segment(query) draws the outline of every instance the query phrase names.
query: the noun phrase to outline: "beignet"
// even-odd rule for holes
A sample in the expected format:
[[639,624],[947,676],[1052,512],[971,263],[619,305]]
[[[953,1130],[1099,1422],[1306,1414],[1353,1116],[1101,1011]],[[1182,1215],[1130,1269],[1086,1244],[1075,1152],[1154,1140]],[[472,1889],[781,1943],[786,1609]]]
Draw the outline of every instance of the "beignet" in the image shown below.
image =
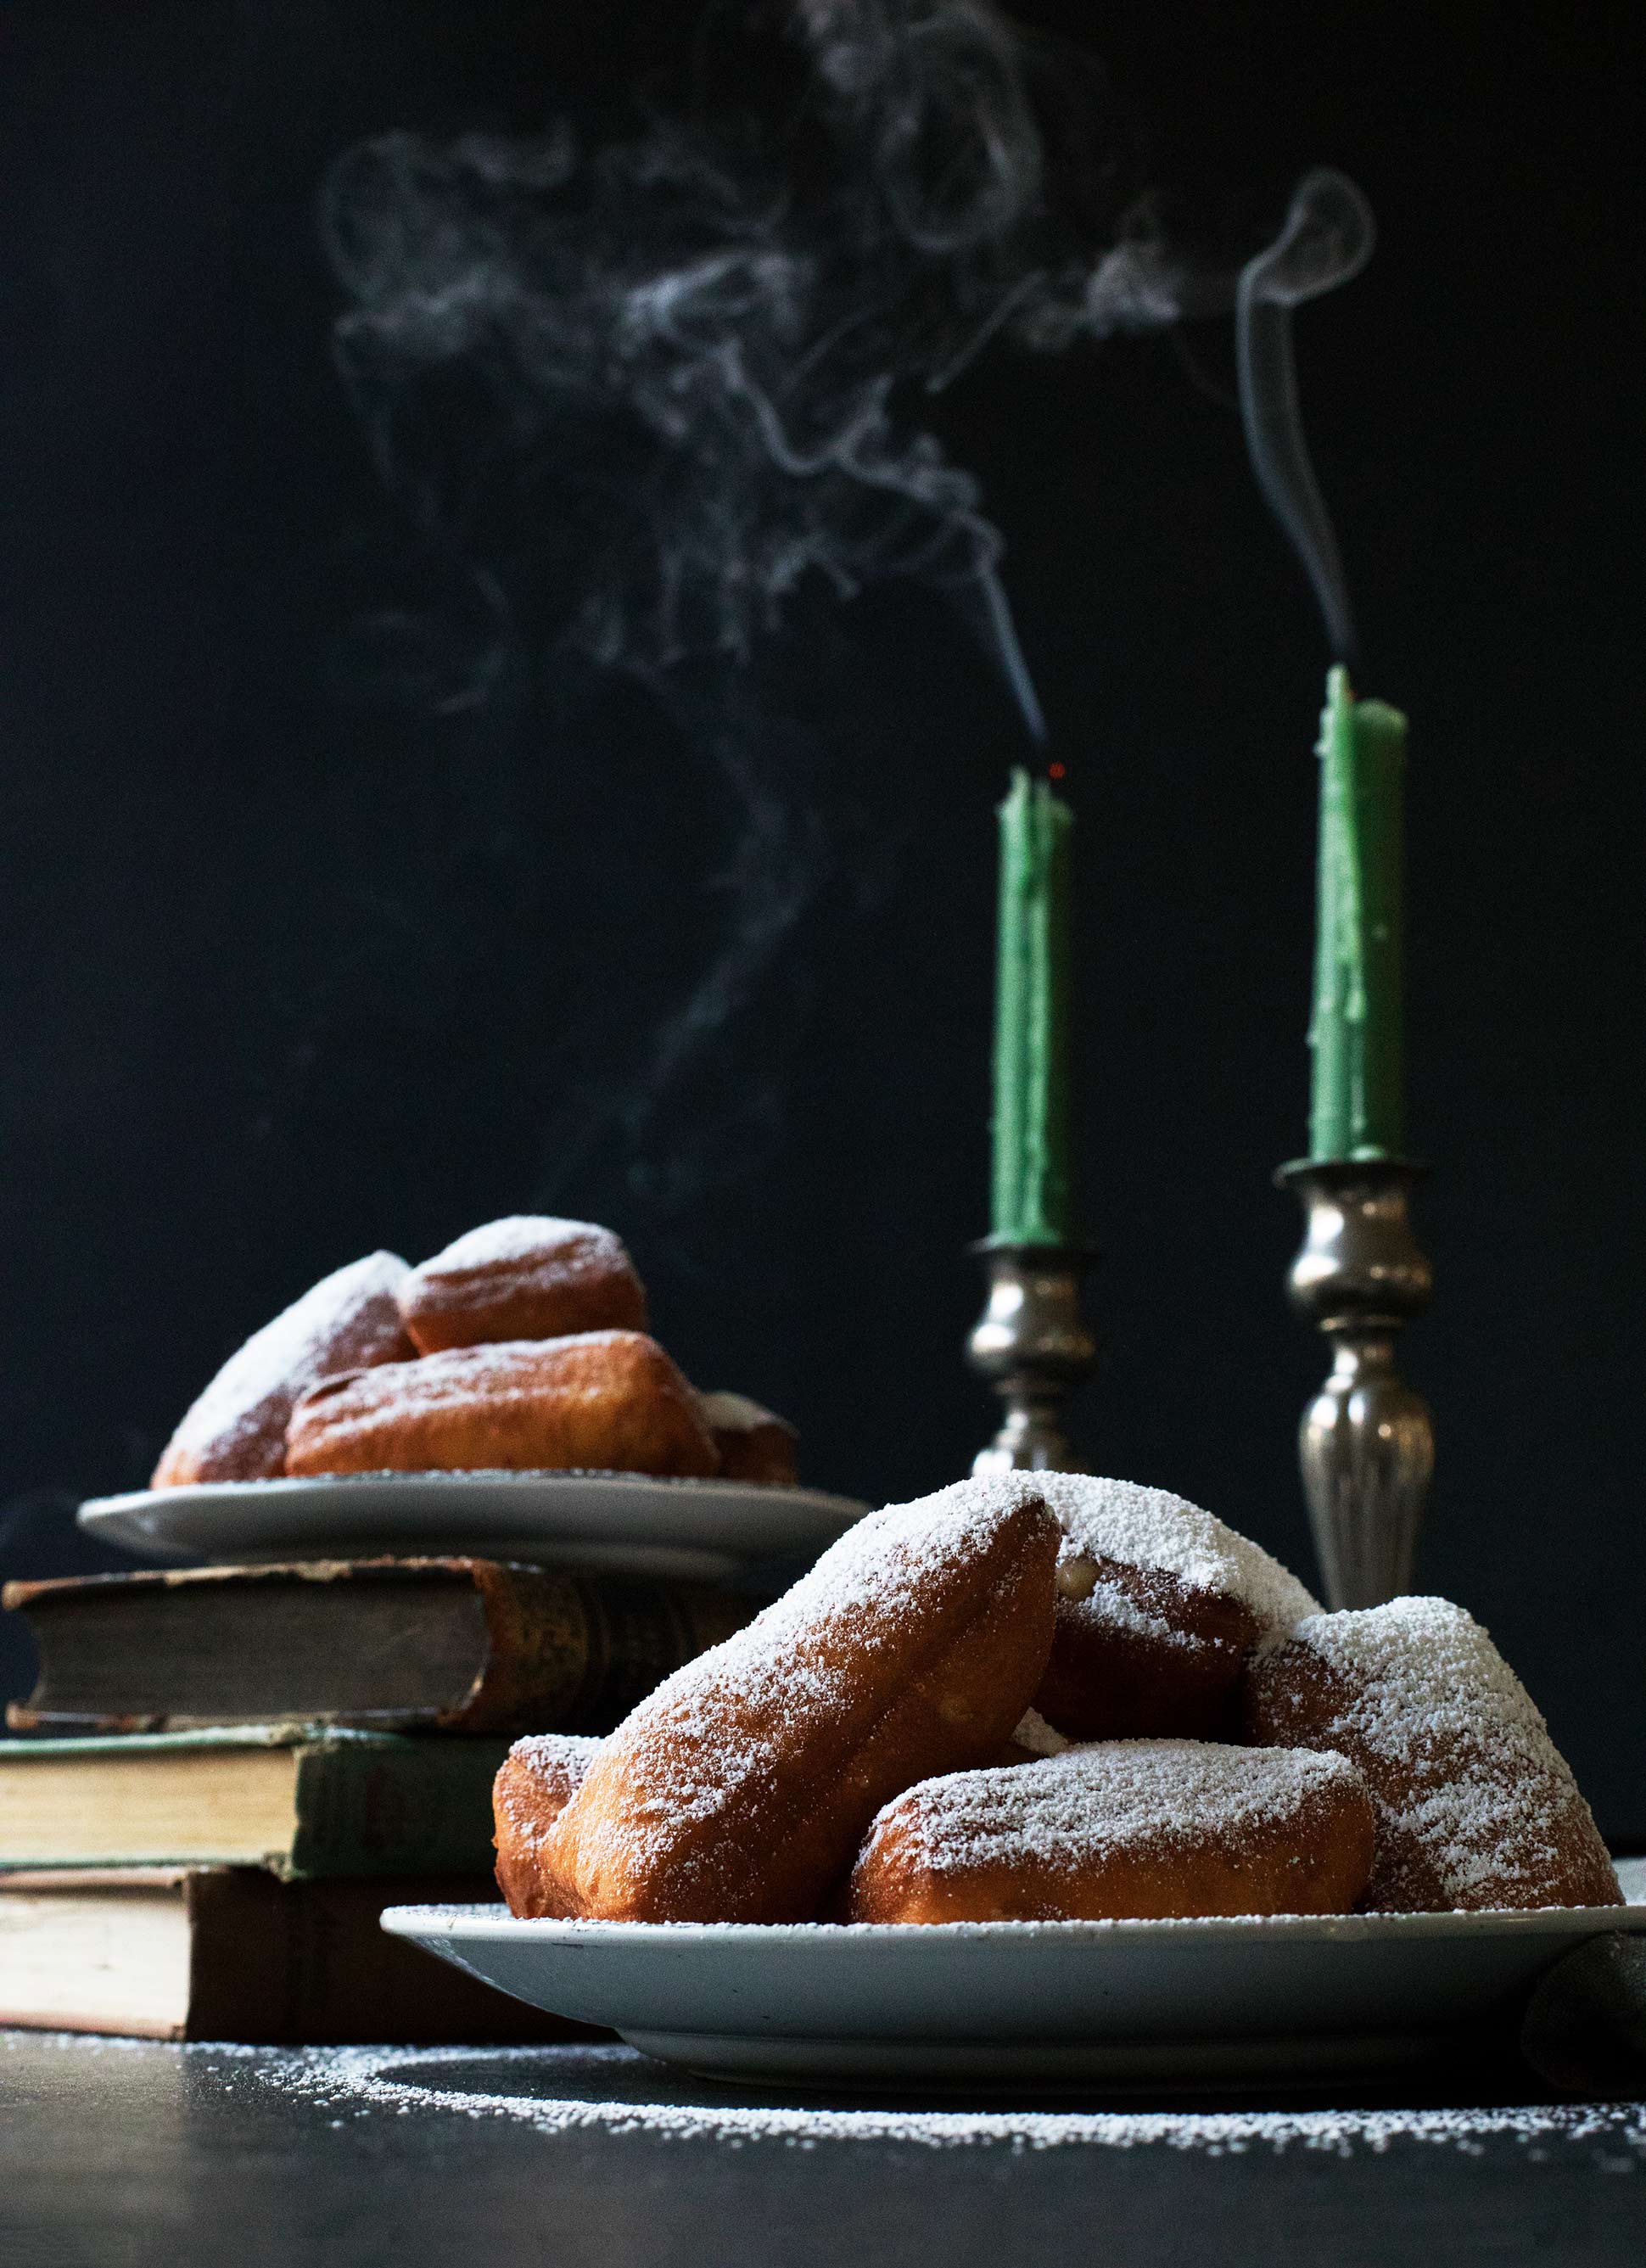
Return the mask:
[[200,1482],[275,1477],[283,1473],[286,1428],[295,1403],[306,1389],[334,1373],[409,1361],[415,1352],[402,1328],[395,1292],[409,1271],[404,1260],[382,1250],[350,1263],[323,1278],[245,1343],[189,1407],[156,1466],[151,1486],[159,1489]]
[[471,1230],[410,1271],[400,1288],[400,1309],[407,1332],[422,1354],[481,1344],[547,1338],[610,1329],[645,1331],[648,1322],[646,1296],[626,1249],[613,1231],[593,1224],[546,1217],[511,1217]]
[[741,1394],[714,1390],[701,1395],[702,1410],[719,1455],[722,1478],[764,1485],[795,1485],[797,1482],[797,1435],[793,1425]]
[[1064,1529],[1058,1569],[1055,1629],[1050,1660],[1035,1706],[1058,1730],[1074,1740],[1238,1736],[1240,1671],[1254,1646],[1281,1636],[1319,1604],[1276,1560],[1208,1513],[1170,1493],[1111,1478],[1051,1474],[1041,1476],[1046,1500]]
[[928,1779],[900,1793],[878,1815],[850,1879],[847,1914],[853,1922],[897,1923],[1180,1917],[1349,1911],[1363,1890],[1373,1859],[1372,1803],[1359,1774],[1342,1757],[1189,1742],[1142,1741],[1082,1746],[1039,1762]]
[[594,1469],[673,1476],[707,1476],[716,1471],[716,1456],[694,1392],[663,1350],[643,1334],[614,1330],[555,1339],[453,1349],[387,1369],[356,1371],[325,1381],[298,1400],[287,1429],[286,1470],[292,1475],[396,1470]]
[[559,1917],[559,1907],[543,1901],[548,1881],[536,1866],[536,1848],[582,1783],[602,1743],[599,1738],[551,1734],[529,1736],[515,1742],[493,1782],[496,1881],[512,1912],[522,1918]]
[[1539,1711],[1481,1627],[1463,1609],[1438,1597],[1402,1597],[1376,1609],[1313,1615],[1301,1623],[1286,1645],[1254,1660],[1246,1675],[1246,1718],[1253,1739],[1339,1752],[1356,1764],[1370,1788],[1378,1813],[1378,1852],[1364,1901],[1367,1910],[1415,1911],[1611,1904],[1620,1900],[1616,1875],[1589,1810]]
[[870,1820],[892,1793],[924,1775],[976,1764],[996,1754],[1021,1718],[1041,1674],[1052,1633],[1052,1580],[1059,1532],[1025,1476],[971,1481],[861,1521],[788,1593],[741,1632],[673,1675],[607,1739],[584,1783],[533,1852],[533,1881],[510,1895],[535,1901],[532,1910],[615,1919],[776,1922],[811,1919],[842,1882]]

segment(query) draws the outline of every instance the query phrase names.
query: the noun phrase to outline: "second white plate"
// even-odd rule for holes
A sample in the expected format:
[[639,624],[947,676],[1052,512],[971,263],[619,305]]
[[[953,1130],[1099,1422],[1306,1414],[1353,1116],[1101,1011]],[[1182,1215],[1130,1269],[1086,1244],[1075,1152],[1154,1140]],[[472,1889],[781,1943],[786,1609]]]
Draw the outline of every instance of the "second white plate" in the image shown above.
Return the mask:
[[513,1919],[503,1907],[391,1907],[382,1925],[533,2006],[614,2030],[642,2051],[717,2079],[866,2085],[1126,2082],[1218,2085],[1391,2068],[1433,2055],[1522,1994],[1557,1957],[1598,1934],[1646,1931],[1646,1906],[1514,1912],[858,1927],[651,1925]]
[[99,1539],[149,1557],[240,1565],[295,1557],[349,1557],[386,1552],[492,1556],[644,1578],[713,1580],[772,1579],[785,1583],[863,1514],[866,1505],[809,1489],[610,1473],[497,1471],[385,1474],[205,1484],[90,1499],[78,1509],[80,1527]]

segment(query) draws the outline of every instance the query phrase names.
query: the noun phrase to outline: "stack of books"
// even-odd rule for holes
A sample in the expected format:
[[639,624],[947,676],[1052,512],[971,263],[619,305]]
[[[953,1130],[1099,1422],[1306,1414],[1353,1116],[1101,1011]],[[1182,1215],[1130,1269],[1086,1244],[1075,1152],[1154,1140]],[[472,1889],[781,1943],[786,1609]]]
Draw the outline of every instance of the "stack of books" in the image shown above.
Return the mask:
[[15,1738],[0,1741],[0,2023],[263,2043],[506,2042],[577,2036],[577,2029],[538,2014],[379,1931],[386,1904],[493,1900],[490,1786],[511,1739],[525,1731],[607,1731],[663,1677],[748,1619],[753,1601],[701,1587],[592,1580],[493,1559],[430,1557],[202,1569],[7,1584],[0,1601],[27,1621],[40,1659],[34,1693],[6,1712]]

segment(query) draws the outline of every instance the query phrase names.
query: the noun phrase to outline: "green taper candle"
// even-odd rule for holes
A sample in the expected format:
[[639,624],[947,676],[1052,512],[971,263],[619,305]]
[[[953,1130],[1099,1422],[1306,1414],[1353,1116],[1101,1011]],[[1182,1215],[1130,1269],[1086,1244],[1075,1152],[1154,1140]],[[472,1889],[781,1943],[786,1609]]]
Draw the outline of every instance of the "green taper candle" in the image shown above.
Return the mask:
[[1330,672],[1319,750],[1320,763],[1318,904],[1314,1000],[1309,1042],[1312,1053],[1311,1157],[1315,1162],[1400,1155],[1404,1145],[1402,953],[1403,797],[1407,720],[1400,711],[1376,701],[1356,701],[1343,667]]
[[1069,1057],[1070,811],[1045,782],[1017,770],[1000,812],[1000,876],[993,1134],[992,1241],[997,1243],[1063,1245],[1072,1241]]

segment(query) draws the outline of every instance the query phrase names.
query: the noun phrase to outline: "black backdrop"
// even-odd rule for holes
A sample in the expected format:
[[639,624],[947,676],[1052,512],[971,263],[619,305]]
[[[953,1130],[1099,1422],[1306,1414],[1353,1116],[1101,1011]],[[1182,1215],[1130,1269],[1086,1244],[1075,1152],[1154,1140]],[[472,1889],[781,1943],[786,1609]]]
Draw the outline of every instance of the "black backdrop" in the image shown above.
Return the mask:
[[[72,1532],[77,1495],[140,1484],[180,1409],[235,1343],[321,1272],[380,1243],[417,1258],[477,1219],[540,1206],[612,1220],[636,1250],[665,1341],[700,1381],[744,1388],[796,1416],[813,1479],[884,1501],[953,1477],[991,1423],[958,1351],[981,1298],[966,1242],[985,1226],[994,799],[1022,741],[995,678],[938,598],[905,586],[839,608],[806,599],[744,686],[692,685],[696,725],[626,680],[541,670],[460,711],[368,699],[346,634],[393,578],[399,535],[328,360],[335,291],[316,244],[314,187],[339,149],[387,127],[521,126],[556,105],[599,103],[678,42],[688,10],[443,0],[49,0],[2,14],[4,572],[0,595],[4,1174],[3,1566],[16,1574],[112,1564]],[[1612,1832],[1642,1834],[1638,1307],[1640,686],[1633,73],[1622,8],[1121,4],[1021,10],[1080,32],[1107,61],[1156,179],[1277,208],[1301,167],[1340,164],[1368,188],[1383,231],[1371,270],[1298,325],[1311,423],[1367,633],[1363,685],[1410,710],[1411,1132],[1437,1169],[1421,1214],[1440,1289],[1407,1362],[1437,1410],[1441,1459],[1421,1577],[1481,1613],[1536,1691]],[[1291,1433],[1323,1360],[1282,1301],[1297,1219],[1268,1176],[1303,1141],[1319,631],[1299,577],[1252,490],[1234,417],[1159,340],[1037,360],[1002,351],[940,405],[944,439],[980,472],[1009,544],[1008,578],[1079,816],[1080,1168],[1108,1361],[1083,1420],[1098,1465],[1184,1491],[1286,1555],[1306,1558]],[[665,1066],[669,1028],[738,921],[733,802],[702,718],[751,713],[783,845],[816,880],[805,914]],[[1215,326],[1194,346],[1215,379],[1229,355]]]

